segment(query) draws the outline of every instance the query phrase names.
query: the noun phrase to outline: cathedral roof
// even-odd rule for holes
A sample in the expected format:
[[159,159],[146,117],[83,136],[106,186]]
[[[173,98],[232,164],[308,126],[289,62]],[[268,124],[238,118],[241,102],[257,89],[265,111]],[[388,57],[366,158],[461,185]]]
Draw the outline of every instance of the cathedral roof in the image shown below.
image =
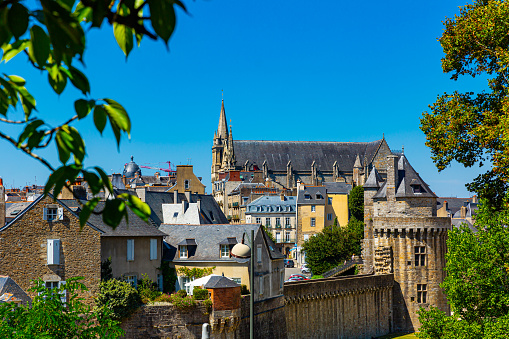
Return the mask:
[[299,171],[310,171],[314,161],[319,171],[332,171],[334,162],[337,161],[340,171],[352,171],[358,155],[362,166],[372,161],[378,149],[384,140],[382,139],[371,142],[321,142],[299,141],[265,141],[235,140],[234,144],[237,163],[244,164],[247,160],[252,164],[257,164],[260,168],[266,160],[269,170],[276,171],[286,171],[288,162],[291,161],[294,170]]

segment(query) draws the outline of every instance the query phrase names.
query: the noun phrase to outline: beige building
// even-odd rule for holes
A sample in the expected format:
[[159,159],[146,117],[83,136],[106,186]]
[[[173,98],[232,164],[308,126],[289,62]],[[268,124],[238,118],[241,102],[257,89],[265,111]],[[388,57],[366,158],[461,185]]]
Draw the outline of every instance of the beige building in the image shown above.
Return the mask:
[[194,173],[192,165],[177,165],[176,180],[176,184],[167,191],[170,192],[176,191],[181,192],[191,192],[195,194],[205,194],[205,185],[201,183],[201,178],[196,177]]
[[[284,279],[284,257],[275,247],[275,245],[265,233],[260,225],[247,224],[237,225],[201,225],[197,226],[187,225],[167,225],[163,224],[158,228],[166,234],[164,241],[165,246],[164,253],[164,260],[169,261],[172,267],[204,268],[213,267],[213,274],[222,275],[231,279],[240,284],[245,284],[250,291],[249,276],[249,262],[240,263],[231,258],[230,252],[234,245],[241,241],[245,233],[246,244],[250,246],[251,229],[255,231],[254,248],[252,252],[255,262],[254,281],[255,301],[282,295]],[[191,279],[179,274],[176,289],[185,289],[185,285]]]

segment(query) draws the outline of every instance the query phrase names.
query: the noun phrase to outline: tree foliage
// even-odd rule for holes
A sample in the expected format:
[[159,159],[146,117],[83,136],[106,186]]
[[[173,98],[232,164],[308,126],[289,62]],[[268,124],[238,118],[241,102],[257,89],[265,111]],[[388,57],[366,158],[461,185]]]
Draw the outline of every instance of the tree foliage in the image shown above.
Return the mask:
[[214,267],[200,268],[195,267],[191,268],[185,267],[179,267],[177,270],[178,273],[183,276],[192,279],[196,279],[212,274],[212,273],[215,268],[215,265]]
[[[46,122],[38,111],[36,99],[29,91],[29,83],[19,75],[0,74],[0,123],[5,125],[17,125],[22,129],[18,137],[5,134],[0,127],[0,137],[45,166],[52,172],[46,184],[44,193],[53,192],[56,197],[64,186],[69,186],[80,174],[87,181],[93,195],[104,189],[113,192],[111,184],[105,172],[99,167],[85,167],[86,146],[81,134],[72,124],[78,120],[92,118],[98,132],[102,135],[108,122],[119,147],[122,134],[130,137],[131,121],[122,104],[110,98],[90,98],[91,85],[82,68],[85,64],[84,55],[87,45],[87,32],[110,24],[117,43],[127,57],[134,46],[134,40],[139,46],[143,36],[154,40],[161,39],[167,44],[175,26],[176,20],[174,7],[186,8],[180,0],[129,0],[125,1],[83,0],[42,0],[38,1],[0,0],[0,47],[3,52],[1,62],[7,62],[15,57],[25,58],[30,66],[47,75],[49,87],[60,96],[69,83],[81,92],[81,96],[74,101],[74,112],[64,119],[60,125],[52,126]],[[135,196],[124,194],[113,200],[108,200],[102,213],[104,222],[114,227],[127,215],[127,206],[136,214],[147,221],[150,214],[150,208]],[[54,143],[56,147],[60,164],[55,165],[38,154],[40,150],[49,147]],[[82,207],[80,222],[83,227],[99,200],[92,199]]]
[[482,197],[488,198],[487,202],[499,207],[507,190],[507,180],[509,176],[509,102],[508,90],[509,42],[509,23],[506,19],[509,15],[509,3],[505,1],[479,0],[462,7],[459,15],[445,20],[445,31],[439,40],[445,54],[442,60],[442,68],[445,73],[451,73],[451,78],[455,80],[464,75],[473,77],[480,76],[487,79],[487,89],[479,93],[468,92],[462,93],[456,91],[438,96],[437,101],[430,106],[430,112],[424,112],[421,121],[421,129],[426,135],[426,145],[431,148],[433,160],[439,170],[443,170],[454,160],[468,167],[478,164],[482,167],[486,162],[493,167],[480,176],[472,183],[466,186],[471,191],[476,192]]
[[[420,338],[507,338],[509,334],[509,291],[509,229],[505,226],[509,224],[509,210],[496,211],[494,207],[482,200],[475,222],[478,232],[474,233],[468,228],[464,227],[460,229],[454,228],[449,234],[447,242],[446,265],[447,274],[442,284],[454,315],[449,317],[443,312],[436,309],[426,310],[421,310],[419,317],[422,324]],[[508,199],[503,203],[507,206]]]
[[306,254],[306,262],[314,275],[320,275],[350,259],[353,254],[360,254],[360,241],[363,236],[363,223],[353,218],[352,218],[346,227],[327,227],[321,232],[312,237],[303,243],[303,249]]
[[[66,282],[65,287],[46,289],[45,284],[42,280],[38,280],[31,291],[38,294],[32,299],[32,306],[16,306],[13,302],[0,304],[0,337],[8,339],[21,338],[50,338],[54,339],[81,338],[117,338],[123,334],[118,321],[114,320],[108,309],[96,309],[84,304],[78,293],[87,290],[84,284],[79,282],[80,278],[69,278]],[[61,298],[66,289],[68,297],[66,303],[62,302]]]
[[96,303],[99,309],[109,311],[114,319],[120,320],[128,317],[139,308],[142,303],[141,297],[135,288],[129,283],[115,279],[111,279],[106,281],[101,282],[99,294],[96,297]]
[[348,199],[348,207],[350,216],[358,220],[364,220],[364,191],[363,186],[355,186],[350,192]]

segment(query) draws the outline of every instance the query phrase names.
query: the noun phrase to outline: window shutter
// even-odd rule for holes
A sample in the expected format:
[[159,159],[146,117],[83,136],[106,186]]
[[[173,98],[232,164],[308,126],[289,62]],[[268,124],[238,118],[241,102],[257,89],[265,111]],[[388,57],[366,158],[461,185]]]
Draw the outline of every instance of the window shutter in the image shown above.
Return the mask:
[[157,260],[157,239],[150,239],[150,260]]
[[48,239],[47,242],[47,264],[50,265],[56,265],[60,264],[59,256],[60,252],[60,240],[56,239]]
[[[66,289],[63,289],[60,293],[61,296],[60,299],[62,303],[66,303],[67,301],[67,293]],[[61,287],[65,287],[66,282],[64,281],[59,281],[58,283],[58,287],[61,288]]]
[[260,263],[262,262],[262,248],[260,244],[257,248],[257,262]]
[[47,208],[43,208],[43,220],[47,220],[48,219],[47,216]]
[[129,261],[133,261],[134,259],[134,239],[128,239],[127,242],[127,260]]
[[63,209],[64,208],[60,207],[58,209],[58,215],[57,220],[63,220]]

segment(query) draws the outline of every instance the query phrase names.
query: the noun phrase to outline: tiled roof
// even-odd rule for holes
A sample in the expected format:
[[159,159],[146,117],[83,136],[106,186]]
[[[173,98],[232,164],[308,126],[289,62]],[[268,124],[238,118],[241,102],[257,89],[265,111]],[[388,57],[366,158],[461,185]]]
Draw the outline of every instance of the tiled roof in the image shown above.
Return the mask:
[[294,141],[260,141],[234,140],[235,156],[238,164],[244,164],[248,159],[251,164],[255,163],[260,169],[266,160],[269,169],[273,171],[286,171],[288,162],[291,161],[294,170],[299,171],[310,171],[314,160],[319,171],[332,171],[334,162],[338,163],[340,171],[352,171],[358,154],[362,165],[367,161],[371,161],[383,140],[383,139],[371,142],[316,142]]
[[230,279],[223,276],[212,276],[209,280],[204,286],[205,289],[224,288],[230,288],[239,287],[241,286]]
[[326,188],[327,189],[327,193],[336,194],[349,194],[352,188],[352,184],[345,183],[339,182],[323,182],[323,184]]
[[[318,186],[306,186],[305,189],[298,191],[297,204],[311,204],[316,205],[325,204],[326,194],[326,187]],[[322,198],[317,200],[317,194]]]

